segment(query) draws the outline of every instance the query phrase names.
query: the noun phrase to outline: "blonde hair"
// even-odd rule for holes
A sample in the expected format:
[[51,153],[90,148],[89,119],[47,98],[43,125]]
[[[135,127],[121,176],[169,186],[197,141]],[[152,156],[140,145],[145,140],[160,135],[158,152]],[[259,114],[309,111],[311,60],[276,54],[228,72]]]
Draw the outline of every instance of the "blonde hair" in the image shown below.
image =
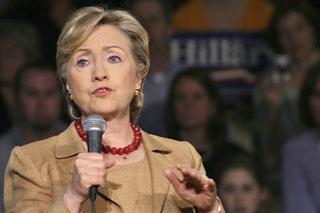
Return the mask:
[[[144,80],[149,70],[150,64],[148,40],[148,36],[146,31],[136,19],[132,15],[125,11],[119,10],[108,10],[94,6],[89,7],[85,7],[78,10],[69,17],[63,28],[58,40],[57,47],[57,55],[56,53],[58,75],[63,85],[63,89],[68,103],[69,115],[73,118],[79,118],[81,114],[79,107],[71,100],[66,89],[66,75],[68,63],[74,53],[88,37],[94,29],[98,26],[106,24],[114,26],[128,36],[131,42],[131,50],[136,64],[138,68],[138,74],[144,82]],[[143,82],[140,88],[142,89],[136,92],[130,104],[130,120],[135,121],[139,115],[143,105],[143,95],[142,91],[143,87]]]

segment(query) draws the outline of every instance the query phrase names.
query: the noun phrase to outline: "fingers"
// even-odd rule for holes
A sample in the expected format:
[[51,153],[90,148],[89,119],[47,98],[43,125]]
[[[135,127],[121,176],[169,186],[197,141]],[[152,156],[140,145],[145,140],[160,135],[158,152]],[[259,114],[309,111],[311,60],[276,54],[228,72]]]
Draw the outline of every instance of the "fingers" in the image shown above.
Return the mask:
[[164,173],[167,178],[171,183],[174,187],[175,188],[181,187],[180,186],[181,182],[176,175],[171,169],[166,169],[164,172]]
[[165,175],[172,184],[176,190],[182,192],[183,190],[192,189],[196,191],[196,193],[204,192],[205,193],[209,195],[214,194],[216,194],[216,187],[215,183],[213,179],[209,178],[204,174],[183,164],[178,164],[176,167],[178,171],[180,171],[183,176],[183,180],[179,180],[179,179],[173,171],[169,169],[165,170]]
[[197,170],[191,168],[185,165],[177,165],[176,167],[178,171],[182,174],[183,178],[181,181],[174,172],[174,171],[170,169],[165,169],[164,173],[167,178],[171,183],[178,194],[185,200],[191,203],[199,209],[204,210],[210,213],[215,204],[216,196],[216,188],[215,183],[213,179],[209,178],[203,173]]
[[71,185],[71,189],[75,192],[83,197],[87,197],[89,189],[92,185],[97,185],[104,188],[107,173],[107,169],[114,165],[114,161],[106,158],[103,154],[97,153],[79,153],[74,163],[73,174]]
[[206,175],[196,170],[192,169],[187,166],[182,164],[178,164],[176,167],[182,174],[187,183],[191,183],[198,186],[211,186],[211,188],[214,184],[214,181],[206,176]]

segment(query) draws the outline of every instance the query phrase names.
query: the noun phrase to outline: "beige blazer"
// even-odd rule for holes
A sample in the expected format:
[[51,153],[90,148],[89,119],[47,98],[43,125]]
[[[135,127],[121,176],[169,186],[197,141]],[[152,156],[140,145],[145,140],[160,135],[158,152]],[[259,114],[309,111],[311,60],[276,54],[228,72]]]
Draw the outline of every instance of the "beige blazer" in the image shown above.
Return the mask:
[[[34,213],[41,212],[49,212],[60,213],[69,212],[62,200],[66,187],[71,180],[71,168],[77,154],[85,151],[80,139],[72,123],[65,131],[58,135],[45,140],[36,142],[20,147],[14,148],[9,159],[5,176],[4,197],[5,208],[7,213],[16,212],[30,212]],[[203,165],[200,157],[193,147],[187,142],[180,142],[152,135],[142,132],[144,146],[151,174],[151,186],[141,186],[152,189],[150,194],[152,202],[139,202],[139,212],[195,212],[194,208],[188,203],[183,200],[177,195],[172,186],[163,174],[164,169],[173,167],[180,162],[198,170],[204,171]],[[107,180],[105,188],[99,188],[99,192],[96,203],[97,209],[97,213],[104,212],[123,212],[117,194],[117,189]],[[89,198],[81,207],[82,212],[91,212]],[[136,192],[128,192],[134,196]]]

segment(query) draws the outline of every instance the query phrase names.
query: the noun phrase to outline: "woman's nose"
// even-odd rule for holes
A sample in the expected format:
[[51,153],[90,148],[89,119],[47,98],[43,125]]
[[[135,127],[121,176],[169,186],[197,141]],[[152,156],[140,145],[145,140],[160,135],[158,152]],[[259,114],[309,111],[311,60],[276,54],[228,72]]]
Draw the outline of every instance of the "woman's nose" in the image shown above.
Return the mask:
[[108,70],[104,67],[100,65],[97,65],[95,68],[95,70],[93,74],[95,76],[93,76],[95,81],[101,81],[107,79],[109,79],[109,75]]

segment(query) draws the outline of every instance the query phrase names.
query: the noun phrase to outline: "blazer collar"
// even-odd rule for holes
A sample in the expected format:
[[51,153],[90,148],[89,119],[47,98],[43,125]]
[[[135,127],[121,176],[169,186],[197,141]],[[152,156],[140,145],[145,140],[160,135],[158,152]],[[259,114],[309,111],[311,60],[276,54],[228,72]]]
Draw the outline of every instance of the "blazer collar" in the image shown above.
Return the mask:
[[162,143],[161,143],[153,137],[161,138],[160,137],[151,135],[143,131],[142,130],[142,134],[144,143],[144,148],[145,148],[147,152],[150,151],[154,153],[166,154],[170,154],[172,151],[172,149],[170,147],[166,146]]
[[[86,151],[83,145],[82,144],[82,140],[77,133],[74,126],[74,122],[72,122],[66,130],[59,135],[55,152],[57,158],[65,158],[76,155],[77,154],[81,152],[85,152]],[[164,145],[156,140],[152,138],[152,136],[147,133],[143,131],[142,132],[144,144],[144,148],[145,148],[147,153],[150,152],[162,154],[169,154],[173,151],[170,148]]]
[[[161,212],[167,196],[168,195],[170,183],[164,175],[164,170],[173,166],[171,161],[165,158],[171,155],[172,151],[169,147],[159,142],[162,140],[155,138],[158,136],[153,136],[143,131],[142,130],[143,144],[145,149],[146,155],[147,160],[150,168],[153,199],[152,210],[154,212]],[[74,122],[72,122],[67,129],[58,136],[57,144],[55,151],[56,158],[61,159],[70,157],[82,152],[86,152],[85,148],[82,143],[82,139],[78,135],[74,126]],[[118,203],[118,198],[114,191],[114,186],[107,181],[106,185],[107,186],[100,190],[101,196],[104,196],[109,199],[116,204]],[[150,206],[146,206],[145,209],[150,209]]]
[[56,158],[60,159],[63,158],[67,158],[75,155],[81,152],[86,152],[85,148],[82,143],[83,143],[81,138],[79,136],[74,126],[74,122],[72,122],[67,129],[58,136],[58,138],[56,147],[55,152]]

